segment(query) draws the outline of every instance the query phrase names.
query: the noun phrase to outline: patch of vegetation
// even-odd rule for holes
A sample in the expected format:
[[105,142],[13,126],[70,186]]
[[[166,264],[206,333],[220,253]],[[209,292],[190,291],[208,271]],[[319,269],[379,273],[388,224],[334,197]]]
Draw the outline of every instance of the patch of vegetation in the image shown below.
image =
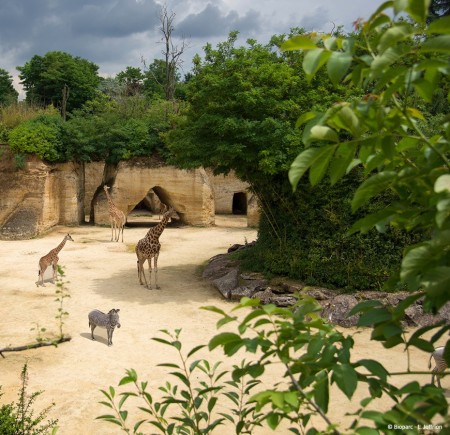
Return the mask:
[[[52,435],[56,433],[57,429],[56,427],[58,420],[54,419],[47,420],[48,413],[55,404],[53,404],[45,408],[36,415],[34,409],[35,403],[38,398],[43,392],[39,391],[29,394],[27,393],[28,377],[28,365],[26,362],[22,368],[21,377],[21,385],[18,394],[18,401],[13,403],[5,404],[0,407],[0,433],[3,435],[32,435],[47,434],[51,428]],[[0,398],[3,395],[0,390]]]

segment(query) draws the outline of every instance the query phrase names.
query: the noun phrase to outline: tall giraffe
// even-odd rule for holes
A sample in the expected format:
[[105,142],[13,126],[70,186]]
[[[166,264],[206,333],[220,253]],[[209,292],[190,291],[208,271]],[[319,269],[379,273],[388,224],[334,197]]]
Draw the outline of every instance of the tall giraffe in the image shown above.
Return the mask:
[[55,248],[51,250],[48,254],[44,256],[39,260],[39,265],[38,278],[37,287],[41,281],[42,286],[45,286],[44,281],[44,273],[48,266],[52,265],[53,269],[53,281],[54,283],[56,278],[57,272],[57,266],[59,259],[58,254],[64,246],[67,240],[73,241],[72,237],[68,233],[59,245]]
[[[125,225],[126,219],[125,214],[119,209],[115,205],[110,196],[108,190],[111,188],[105,184],[104,190],[107,197],[109,210],[110,219],[111,227],[111,240],[112,242],[114,237],[116,242],[118,242],[121,231],[122,233],[122,243],[123,241],[123,230]],[[117,231],[117,238],[116,235],[116,230]]]
[[[159,238],[164,230],[170,218],[174,217],[179,218],[178,214],[172,206],[164,213],[160,222],[155,226],[149,229],[145,237],[138,242],[135,249],[137,259],[138,277],[141,285],[143,285],[142,276],[143,276],[145,282],[145,286],[150,289],[152,288],[151,283],[152,268],[151,259],[154,258],[155,285],[156,289],[160,288],[157,283],[157,262],[161,246],[159,242]],[[150,287],[148,284],[145,276],[144,263],[148,260],[150,283]]]

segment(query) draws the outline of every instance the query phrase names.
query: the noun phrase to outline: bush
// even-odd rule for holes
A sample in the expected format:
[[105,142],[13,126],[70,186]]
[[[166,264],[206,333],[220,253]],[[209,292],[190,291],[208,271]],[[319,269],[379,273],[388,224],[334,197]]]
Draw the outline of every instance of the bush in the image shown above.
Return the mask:
[[[53,429],[52,434],[56,433],[56,425],[58,420],[52,419],[44,422],[49,411],[54,404],[44,409],[35,417],[33,407],[36,400],[42,393],[42,391],[35,392],[30,395],[27,394],[28,372],[28,366],[26,362],[21,373],[21,387],[18,394],[18,402],[2,405],[0,408],[0,434],[5,435],[36,435],[48,433],[48,429]],[[0,397],[2,396],[0,391]]]
[[58,161],[60,159],[62,144],[61,136],[62,120],[59,115],[51,115],[43,114],[31,120],[26,121],[20,124],[9,133],[9,144],[12,150],[19,153],[34,154],[43,159],[52,162]]

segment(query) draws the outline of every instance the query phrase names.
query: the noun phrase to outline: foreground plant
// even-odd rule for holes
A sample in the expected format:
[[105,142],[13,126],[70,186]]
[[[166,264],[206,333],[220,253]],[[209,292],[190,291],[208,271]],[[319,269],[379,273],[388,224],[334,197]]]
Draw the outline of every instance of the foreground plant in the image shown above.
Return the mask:
[[21,374],[21,386],[18,395],[18,399],[17,403],[4,404],[0,408],[0,433],[3,435],[32,435],[47,434],[51,428],[51,433],[56,435],[58,419],[51,419],[46,421],[49,410],[55,405],[54,403],[41,411],[36,417],[33,409],[36,399],[42,394],[41,390],[28,395],[27,391],[28,377],[28,364],[25,362]]
[[49,331],[44,327],[41,327],[38,322],[34,322],[35,327],[31,328],[31,331],[36,331],[37,334],[36,339],[36,343],[18,346],[9,346],[4,348],[0,348],[0,356],[5,357],[2,353],[9,352],[25,351],[25,350],[47,346],[56,346],[61,343],[66,342],[71,340],[71,337],[64,334],[63,330],[64,320],[69,314],[64,307],[65,300],[71,296],[64,280],[64,272],[62,267],[58,265],[58,272],[60,276],[57,278],[55,294],[56,296],[55,302],[58,303],[57,313],[55,317],[58,321],[59,336],[55,339],[52,339],[43,334]]
[[[176,349],[182,364],[167,363],[160,365],[171,370],[169,374],[176,379],[175,383],[168,382],[158,387],[157,396],[163,395],[162,399],[156,399],[154,393],[147,392],[148,382],[138,382],[138,374],[133,370],[127,370],[127,374],[118,385],[134,384],[134,391],[117,392],[114,387],[102,391],[107,400],[100,403],[111,409],[112,413],[97,418],[119,425],[126,432],[138,433],[142,423],[151,424],[165,434],[196,434],[211,433],[227,420],[237,434],[252,433],[256,426],[267,426],[274,430],[287,428],[291,433],[312,435],[319,432],[315,427],[323,427],[320,433],[339,434],[343,430],[341,420],[348,415],[344,405],[338,421],[332,421],[328,416],[330,404],[336,403],[336,397],[331,388],[334,384],[351,401],[358,387],[367,393],[344,433],[377,433],[376,429],[384,433],[395,433],[394,427],[400,423],[416,428],[410,433],[420,433],[419,428],[430,424],[437,428],[448,426],[447,403],[443,390],[429,384],[421,385],[416,381],[401,385],[401,375],[422,374],[409,369],[402,373],[389,373],[380,361],[372,359],[351,360],[354,338],[337,331],[318,315],[322,307],[313,298],[303,297],[293,308],[280,308],[273,305],[261,305],[258,300],[244,298],[233,311],[245,310],[244,317],[231,315],[216,307],[203,308],[221,315],[217,328],[227,325],[228,331],[217,334],[209,342],[209,351],[220,347],[228,358],[240,351],[255,355],[251,360],[245,361],[231,370],[218,370],[221,365],[203,359],[190,361],[191,357],[204,346],[193,348],[185,358],[181,352],[182,345],[179,339],[179,330],[173,334],[163,331],[171,339],[159,338],[155,340]],[[136,408],[131,414],[124,406],[129,397],[139,397],[145,404],[137,407],[148,414],[149,418],[136,421],[130,430],[129,420],[135,421]],[[386,410],[380,411],[374,399],[394,404]],[[269,367],[276,371],[275,381],[271,380],[266,373]],[[231,323],[236,326],[236,332],[230,332]],[[222,412],[215,407],[220,399]],[[411,344],[420,338],[413,334]],[[400,313],[399,308],[392,308],[393,313]],[[404,357],[408,358],[408,345]],[[232,401],[224,401],[224,396]]]
[[[255,411],[255,405],[248,401],[250,393],[261,381],[254,379],[258,369],[249,371],[245,362],[240,366],[235,366],[233,373],[220,369],[221,363],[211,363],[205,359],[197,359],[193,360],[193,356],[206,346],[201,345],[190,350],[186,356],[182,353],[182,344],[179,338],[181,330],[176,330],[173,334],[163,329],[164,338],[158,337],[154,340],[170,347],[178,354],[180,364],[164,363],[159,365],[172,370],[168,373],[175,379],[175,383],[167,382],[158,387],[158,397],[162,394],[162,399],[156,399],[152,393],[148,391],[148,381],[139,381],[138,375],[134,369],[129,369],[118,385],[134,384],[134,391],[119,392],[120,399],[117,403],[117,391],[111,385],[108,390],[101,390],[107,401],[100,401],[114,413],[102,415],[97,418],[120,426],[124,432],[138,434],[142,424],[149,424],[164,434],[209,434],[226,421],[235,425],[237,434],[251,433],[254,427],[260,425],[260,414]],[[135,421],[132,430],[129,424],[129,411],[125,409],[125,404],[130,397],[138,397],[143,404],[137,408],[148,414],[148,418]],[[218,412],[216,408],[219,400],[228,399],[229,406],[226,412]]]

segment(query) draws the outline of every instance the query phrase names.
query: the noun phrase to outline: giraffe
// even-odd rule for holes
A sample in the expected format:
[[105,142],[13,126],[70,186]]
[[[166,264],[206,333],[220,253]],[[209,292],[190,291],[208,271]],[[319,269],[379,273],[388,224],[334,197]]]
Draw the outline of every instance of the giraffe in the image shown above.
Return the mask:
[[64,246],[67,240],[73,241],[72,237],[68,233],[57,247],[53,249],[46,255],[42,257],[39,261],[38,281],[36,285],[39,286],[39,282],[41,282],[42,286],[45,286],[44,281],[44,273],[48,266],[52,265],[53,269],[53,284],[56,278],[57,272],[57,266],[59,259],[58,254]]
[[[169,207],[167,211],[163,215],[161,221],[155,226],[149,229],[145,237],[137,243],[135,250],[137,257],[137,262],[138,276],[140,284],[143,285],[142,277],[143,277],[147,288],[152,289],[151,282],[152,267],[151,260],[153,257],[154,261],[155,285],[156,289],[160,288],[157,283],[157,262],[161,246],[159,242],[159,238],[164,230],[170,218],[174,217],[179,218],[178,214],[173,207]],[[150,287],[148,284],[145,275],[144,264],[148,260],[150,283]]]
[[158,219],[161,220],[161,215],[163,215],[168,209],[168,208],[164,203],[160,202],[159,210],[159,214]]
[[[121,231],[122,233],[122,243],[123,241],[123,230],[125,225],[126,219],[125,214],[121,210],[116,207],[111,198],[108,191],[111,188],[105,184],[104,189],[108,202],[110,219],[111,225],[111,240],[112,242],[114,237],[116,242],[118,242]],[[117,231],[117,238],[116,235],[116,230]]]

